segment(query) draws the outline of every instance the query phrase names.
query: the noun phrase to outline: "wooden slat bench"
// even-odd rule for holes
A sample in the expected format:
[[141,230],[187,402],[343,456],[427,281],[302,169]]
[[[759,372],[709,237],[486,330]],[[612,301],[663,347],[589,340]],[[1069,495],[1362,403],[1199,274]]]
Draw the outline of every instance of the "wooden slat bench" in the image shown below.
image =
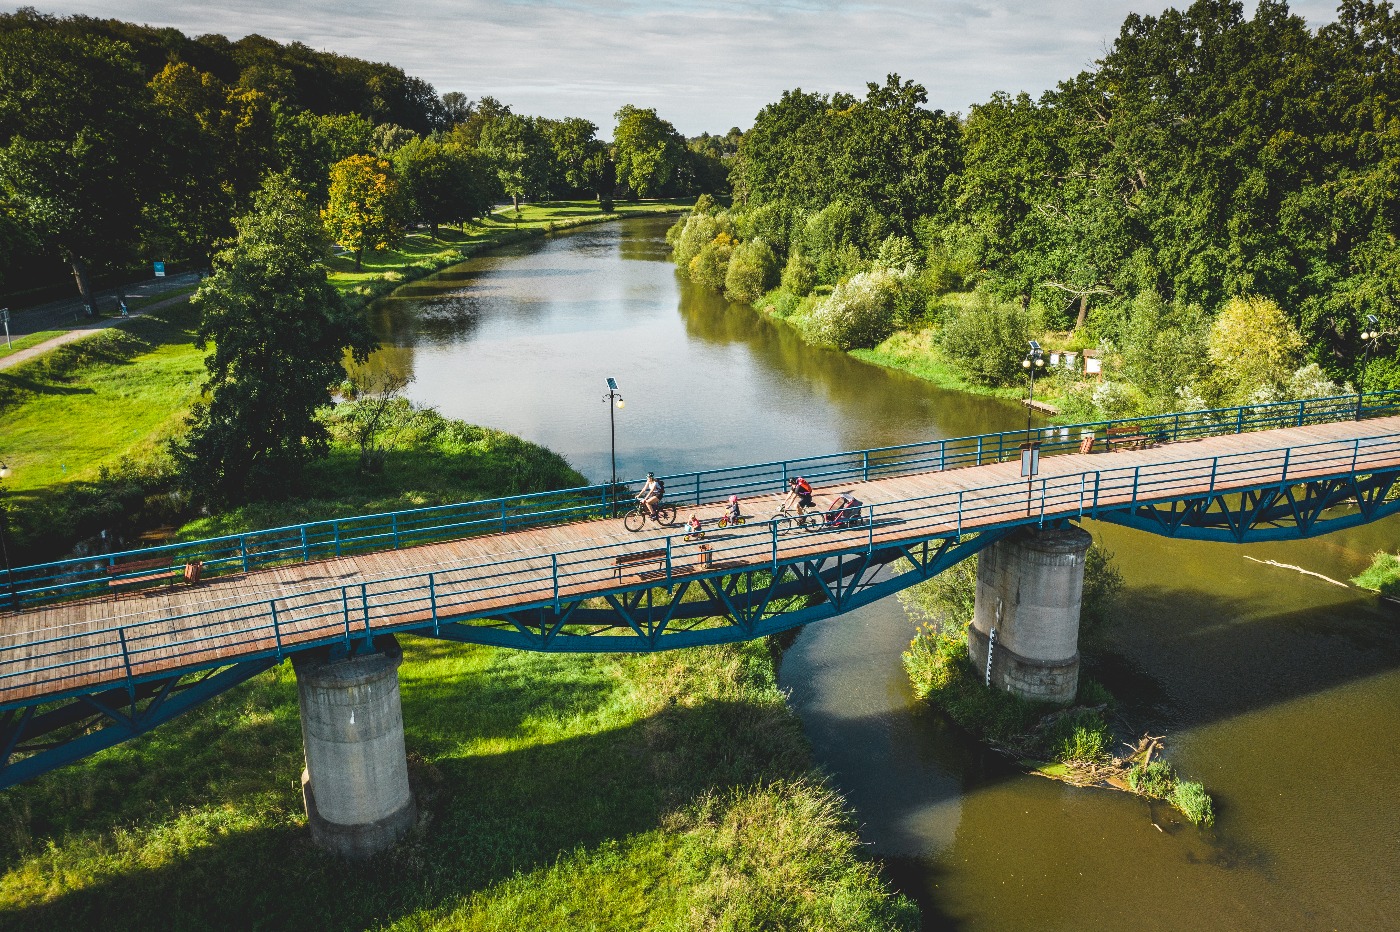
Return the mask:
[[615,568],[615,577],[620,578],[623,567],[637,564],[654,562],[658,564],[658,569],[644,573],[638,575],[654,575],[660,572],[664,572],[664,565],[667,553],[665,548],[617,555],[613,561]]
[[177,578],[175,568],[166,560],[159,558],[114,563],[106,568],[109,589],[114,593],[123,587],[136,586],[152,582],[171,583]]
[[1134,426],[1109,427],[1105,436],[1105,445],[1110,452],[1116,449],[1144,449],[1152,447],[1157,442],[1158,438],[1155,434],[1146,433]]

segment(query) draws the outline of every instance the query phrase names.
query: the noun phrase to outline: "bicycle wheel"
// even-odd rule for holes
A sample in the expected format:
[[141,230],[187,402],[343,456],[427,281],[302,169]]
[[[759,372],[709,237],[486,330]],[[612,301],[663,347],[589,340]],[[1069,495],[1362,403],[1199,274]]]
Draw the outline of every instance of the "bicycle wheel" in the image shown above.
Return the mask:
[[676,514],[676,510],[674,506],[663,505],[657,508],[656,519],[659,525],[667,526],[673,524]]
[[793,518],[785,513],[778,513],[772,520],[776,533],[780,535],[789,533],[795,530],[796,526]]
[[729,527],[730,523],[728,515],[724,515],[719,518],[716,526],[720,529],[724,529]]
[[637,532],[643,529],[645,525],[646,517],[640,510],[634,510],[627,513],[623,518],[624,527],[631,532]]

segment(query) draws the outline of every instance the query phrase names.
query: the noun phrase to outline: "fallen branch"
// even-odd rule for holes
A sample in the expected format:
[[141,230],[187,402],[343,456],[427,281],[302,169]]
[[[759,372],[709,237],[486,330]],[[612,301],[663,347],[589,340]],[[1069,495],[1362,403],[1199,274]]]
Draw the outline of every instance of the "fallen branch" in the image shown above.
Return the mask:
[[1283,563],[1273,560],[1262,560],[1248,556],[1244,556],[1247,560],[1266,565],[1293,570],[1304,575],[1315,577],[1334,585],[1344,588],[1350,588],[1349,584],[1342,582],[1319,573],[1307,570],[1295,565]]

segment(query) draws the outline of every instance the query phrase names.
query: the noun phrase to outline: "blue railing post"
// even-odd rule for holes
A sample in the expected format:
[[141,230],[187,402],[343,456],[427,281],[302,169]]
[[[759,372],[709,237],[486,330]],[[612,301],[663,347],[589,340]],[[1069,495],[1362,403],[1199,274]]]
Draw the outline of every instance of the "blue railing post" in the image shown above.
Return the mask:
[[1303,426],[1304,421],[1305,401],[1298,401],[1298,412],[1296,426]]
[[276,647],[276,657],[280,660],[282,657],[282,644],[280,636],[279,622],[275,602],[275,600],[269,600],[269,605]]
[[772,571],[774,580],[776,581],[778,572],[778,530],[776,521],[771,521],[770,524],[772,556]]
[[964,491],[960,489],[958,492],[958,500],[956,518],[956,537],[960,540],[962,531],[963,501]]
[[1048,480],[1047,478],[1042,478],[1042,487],[1039,520],[1039,527],[1043,528],[1045,515]]
[[1132,490],[1130,502],[1130,507],[1135,506],[1139,482],[1141,466],[1137,466],[1134,470],[1134,474]]
[[1217,456],[1212,459],[1212,465],[1208,490],[1208,494],[1213,494],[1218,469],[1219,457]]
[[373,640],[367,594],[367,584],[363,583],[360,586],[366,646],[371,649],[373,648]]
[[1281,486],[1286,484],[1287,471],[1290,459],[1291,452],[1291,448],[1289,448],[1284,450],[1284,458],[1280,481]]
[[334,546],[335,554],[338,558],[341,555],[340,532],[338,521],[332,521],[332,525],[334,537]]
[[1351,472],[1355,473],[1359,456],[1359,451],[1360,437],[1354,439],[1353,444],[1353,455],[1351,467]]
[[557,553],[551,553],[554,610],[557,616],[559,610],[559,578],[558,557]]
[[666,539],[665,554],[666,578],[668,586],[672,580],[672,538],[669,534]]
[[399,532],[396,512],[391,515],[391,526],[393,545],[393,549],[399,549],[400,545]]
[[1091,508],[1091,517],[1097,517],[1097,510],[1099,499],[1101,480],[1101,471],[1095,470],[1095,478],[1093,500]]
[[940,441],[939,471],[944,471],[946,459],[946,439]]
[[695,502],[697,506],[701,504],[701,476],[698,471],[695,475]]
[[[428,576],[428,581],[430,604],[430,611],[433,623],[434,635],[439,634],[439,619],[436,606],[435,593],[435,573],[430,572]],[[556,588],[556,601],[557,599],[557,586]]]
[[977,438],[976,461],[976,465],[980,466],[982,463],[983,437],[979,436]]
[[873,554],[873,534],[875,523],[875,507],[873,504],[868,506],[868,554]]
[[1244,415],[1244,407],[1242,406],[1237,409],[1237,421],[1235,433],[1243,433]]
[[245,573],[249,571],[249,560],[247,546],[247,540],[246,535],[240,535],[240,550],[243,570]]
[[1178,413],[1174,415],[1173,431],[1172,436],[1174,442],[1178,440],[1180,435],[1180,414]]
[[309,548],[307,532],[307,527],[302,524],[301,531],[301,540],[303,555],[303,562],[310,562]]
[[349,649],[351,639],[350,628],[350,614],[348,604],[348,587],[342,585],[341,589],[342,595],[342,610],[344,626],[344,634],[346,649]]
[[869,478],[869,450],[862,452],[863,466],[863,479],[868,482]]

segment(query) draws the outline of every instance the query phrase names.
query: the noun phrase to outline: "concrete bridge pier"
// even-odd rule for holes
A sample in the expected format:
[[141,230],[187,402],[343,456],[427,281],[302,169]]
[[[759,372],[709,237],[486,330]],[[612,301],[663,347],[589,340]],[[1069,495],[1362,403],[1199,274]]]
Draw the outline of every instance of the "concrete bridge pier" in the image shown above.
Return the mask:
[[416,821],[416,808],[409,785],[397,670],[401,662],[402,651],[393,635],[375,638],[375,652],[336,660],[323,648],[293,655],[298,685],[306,767],[302,775],[304,801],[313,840],[323,848],[346,858],[363,859],[393,845]]
[[979,677],[986,677],[989,643],[992,649],[991,686],[1036,701],[1071,703],[1077,692],[1080,657],[1077,646],[1086,554],[1093,541],[1091,535],[1074,525],[1063,528],[1022,528],[983,551],[979,557],[973,624],[968,629],[969,654]]

